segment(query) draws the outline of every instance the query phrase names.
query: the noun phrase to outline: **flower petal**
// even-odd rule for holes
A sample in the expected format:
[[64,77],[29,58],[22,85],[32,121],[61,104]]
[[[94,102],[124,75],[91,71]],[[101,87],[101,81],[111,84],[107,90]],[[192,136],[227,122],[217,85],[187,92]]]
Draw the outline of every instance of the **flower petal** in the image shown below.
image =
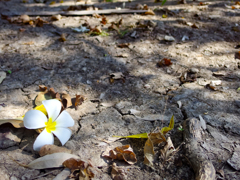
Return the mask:
[[54,144],[54,138],[52,133],[48,133],[45,128],[39,135],[36,139],[33,145],[33,149],[36,151],[38,151],[42,148],[41,147],[47,144]]
[[25,115],[23,119],[24,123],[24,126],[28,129],[36,129],[45,127],[45,122],[47,122],[47,118],[41,111],[35,110],[32,110],[28,111]]
[[63,111],[56,120],[57,124],[56,123],[56,127],[70,127],[74,125],[74,121],[68,112],[64,111]]
[[66,128],[59,127],[54,131],[51,132],[54,133],[55,136],[59,139],[63,146],[70,138],[71,136],[71,132],[72,133],[70,129]]
[[46,109],[48,114],[48,118],[52,118],[53,121],[55,121],[59,114],[61,110],[61,103],[60,101],[55,99],[50,99],[52,100],[48,100],[42,101],[42,103]]

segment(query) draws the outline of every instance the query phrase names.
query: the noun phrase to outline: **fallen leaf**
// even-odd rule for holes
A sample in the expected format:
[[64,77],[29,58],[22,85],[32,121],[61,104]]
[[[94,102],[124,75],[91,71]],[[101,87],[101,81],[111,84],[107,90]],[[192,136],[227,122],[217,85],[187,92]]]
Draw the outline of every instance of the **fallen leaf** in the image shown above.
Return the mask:
[[72,150],[70,150],[64,147],[60,147],[55,145],[49,144],[48,145],[44,145],[43,148],[42,146],[39,152],[40,157],[41,156],[44,156],[49,154],[58,153],[67,153],[71,154],[72,152]]
[[64,107],[64,108],[68,108],[68,107],[72,106],[71,96],[65,91],[63,92],[62,93],[62,103]]
[[199,26],[198,25],[194,23],[191,27],[194,28],[199,28]]
[[48,23],[48,22],[39,17],[37,17],[35,21],[35,25],[38,27],[42,27],[44,23]]
[[103,15],[101,22],[102,24],[106,25],[107,23],[108,22],[106,17],[104,16]]
[[70,169],[73,172],[77,170],[79,170],[79,179],[82,180],[89,180],[95,176],[94,172],[93,171],[93,167],[91,163],[80,160],[80,159],[79,159],[72,158],[68,159],[63,162],[63,166]]
[[68,159],[72,158],[79,159],[79,156],[73,155],[74,154],[64,153],[52,153],[54,154],[46,155],[44,156],[37,159],[36,159],[27,165],[26,167],[33,169],[43,169],[50,168],[63,167],[62,163]]
[[121,48],[128,48],[130,44],[128,43],[124,43],[116,45]]
[[15,128],[20,128],[25,127],[23,123],[23,119],[21,116],[20,118],[12,119],[0,119],[0,125],[7,123],[11,123]]
[[138,134],[127,136],[114,136],[112,137],[125,138],[148,138],[148,134],[146,133],[141,133],[143,134]]
[[144,164],[152,167],[153,165],[154,157],[155,153],[153,148],[153,144],[151,140],[151,138],[148,138],[146,142],[145,141],[144,152]]
[[165,163],[165,161],[169,161],[171,156],[175,154],[176,150],[174,147],[170,137],[168,137],[167,140],[167,142],[163,149],[159,150],[161,151],[161,155],[164,161]]
[[116,163],[113,163],[111,172],[111,176],[113,180],[123,180],[127,179],[126,174],[127,173],[125,173],[123,168],[117,166]]
[[48,88],[44,85],[39,85],[39,90],[43,92],[45,92]]
[[65,34],[61,34],[61,37],[59,39],[60,42],[65,42],[67,40]]
[[20,27],[19,32],[25,32],[26,30],[27,29],[21,28]]
[[155,13],[150,9],[149,9],[143,14],[148,15],[155,15]]
[[115,148],[112,150],[106,150],[102,155],[103,157],[107,157],[112,159],[123,160],[129,164],[133,164],[137,162],[136,156],[134,152],[133,153],[133,149],[129,146],[131,145],[123,145],[125,146],[120,146]]
[[74,104],[76,111],[77,109],[77,107],[83,103],[85,99],[84,96],[80,95],[78,95],[76,93],[75,103]]
[[52,5],[57,4],[55,3],[57,2],[53,1],[49,3],[51,4],[49,5]]
[[48,92],[48,90],[43,91],[45,92],[40,92],[35,99],[35,101],[34,101],[36,106],[40,106],[42,103],[42,101],[52,99],[52,97]]
[[168,16],[164,14],[163,13],[162,18],[167,18]]
[[165,136],[166,133],[174,128],[174,114],[171,118],[170,122],[169,127],[163,127],[161,130],[161,134],[162,132]]
[[172,65],[171,59],[164,58],[156,64],[160,67],[168,66]]
[[32,41],[28,42],[23,43],[23,45],[33,45],[35,43]]

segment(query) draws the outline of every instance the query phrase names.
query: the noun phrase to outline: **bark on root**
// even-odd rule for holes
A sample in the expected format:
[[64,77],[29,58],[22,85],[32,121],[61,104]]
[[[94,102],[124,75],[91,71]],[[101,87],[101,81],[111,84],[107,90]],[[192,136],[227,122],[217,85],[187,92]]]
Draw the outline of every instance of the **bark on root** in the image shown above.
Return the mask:
[[203,140],[202,141],[201,128],[200,122],[198,119],[194,118],[190,118],[186,120],[185,120],[183,125],[184,131],[185,147],[186,155],[191,164],[192,167],[195,173],[196,180],[215,180],[216,174],[215,169],[212,163],[209,159],[207,155],[204,151],[200,145],[200,144]]

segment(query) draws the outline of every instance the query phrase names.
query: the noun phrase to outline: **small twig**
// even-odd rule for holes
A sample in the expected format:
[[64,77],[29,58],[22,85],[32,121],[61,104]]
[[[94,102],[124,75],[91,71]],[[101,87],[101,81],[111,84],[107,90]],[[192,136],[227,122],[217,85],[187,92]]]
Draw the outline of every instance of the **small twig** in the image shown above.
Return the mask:
[[26,168],[30,168],[26,165],[22,164],[18,162],[14,159],[8,154],[7,154],[10,158],[10,159],[19,165],[25,167]]

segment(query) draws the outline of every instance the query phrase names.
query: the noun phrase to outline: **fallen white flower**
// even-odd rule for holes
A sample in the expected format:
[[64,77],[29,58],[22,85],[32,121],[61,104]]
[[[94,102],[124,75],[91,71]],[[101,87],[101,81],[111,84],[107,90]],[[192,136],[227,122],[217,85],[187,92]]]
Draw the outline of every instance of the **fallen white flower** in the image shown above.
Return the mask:
[[28,129],[43,129],[43,130],[36,139],[33,145],[33,149],[36,151],[39,151],[41,147],[47,144],[54,144],[54,138],[53,134],[59,139],[62,145],[63,145],[70,139],[71,135],[71,130],[67,128],[70,127],[74,125],[74,121],[68,112],[64,111],[60,113],[61,109],[61,102],[55,99],[50,99],[52,100],[46,100],[42,102],[47,112],[48,118],[47,117],[42,111],[38,110],[31,110],[26,113],[23,119],[24,123],[24,126]]

